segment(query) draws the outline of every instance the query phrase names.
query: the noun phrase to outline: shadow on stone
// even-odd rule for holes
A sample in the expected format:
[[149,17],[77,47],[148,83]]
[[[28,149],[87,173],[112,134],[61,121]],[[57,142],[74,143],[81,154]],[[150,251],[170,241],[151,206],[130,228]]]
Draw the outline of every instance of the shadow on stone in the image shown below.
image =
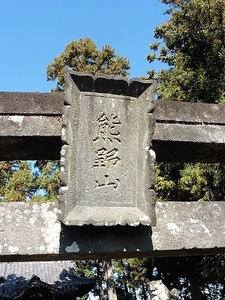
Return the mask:
[[81,255],[86,254],[93,258],[96,256],[106,257],[110,258],[123,257],[142,256],[146,252],[153,250],[152,239],[151,240],[152,232],[151,227],[140,225],[135,227],[129,226],[119,226],[121,225],[107,227],[105,226],[95,226],[91,225],[81,226],[67,226],[62,223],[62,229],[60,239],[60,254],[75,254],[79,259],[79,254]]

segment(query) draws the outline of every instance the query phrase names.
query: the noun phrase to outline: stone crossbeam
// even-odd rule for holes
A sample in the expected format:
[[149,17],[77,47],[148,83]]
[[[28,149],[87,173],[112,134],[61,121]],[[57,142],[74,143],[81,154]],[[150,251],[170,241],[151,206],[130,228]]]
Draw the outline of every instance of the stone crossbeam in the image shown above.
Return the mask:
[[147,257],[194,255],[224,253],[225,249],[225,229],[224,220],[225,202],[219,202],[204,203],[194,202],[165,202],[156,204],[157,223],[157,227],[139,226],[135,227],[129,226],[100,227],[90,226],[66,226],[61,224],[58,220],[59,211],[56,203],[34,203],[30,204],[24,203],[1,203],[0,208],[0,217],[1,221],[0,236],[0,261],[46,260],[60,260],[102,258]]
[[0,92],[0,160],[9,160],[20,159],[25,160],[30,159],[59,159],[59,155],[61,146],[61,120],[63,104],[63,95],[57,93],[53,94],[29,93],[16,93]]
[[155,130],[153,140],[153,147],[157,157],[157,161],[170,162],[219,162],[224,163],[225,137],[225,106],[223,105],[196,103],[191,103],[175,101],[161,101],[156,103],[156,108],[155,112],[156,122]]
[[[156,101],[156,108],[154,113],[156,120],[155,132],[153,138],[153,147],[156,154],[157,161],[174,162],[219,162],[224,163],[225,158],[223,154],[225,149],[225,106],[213,104],[191,103],[175,101]],[[59,155],[61,146],[61,119],[63,107],[63,99],[64,95],[60,93],[47,94],[37,93],[14,93],[0,92],[0,120],[1,124],[0,133],[0,160],[25,159],[59,159]]]

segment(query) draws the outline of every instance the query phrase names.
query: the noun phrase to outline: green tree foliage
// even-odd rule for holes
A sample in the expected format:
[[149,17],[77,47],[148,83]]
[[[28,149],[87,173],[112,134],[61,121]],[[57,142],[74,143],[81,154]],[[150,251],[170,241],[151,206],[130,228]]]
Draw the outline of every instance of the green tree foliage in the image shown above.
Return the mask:
[[[225,83],[225,4],[224,0],[161,0],[161,2],[166,4],[168,8],[166,12],[170,20],[155,28],[155,37],[158,41],[149,46],[153,53],[149,54],[147,58],[149,62],[156,60],[168,64],[169,70],[163,70],[156,74],[158,80],[159,86],[158,92],[161,99],[166,100],[177,100],[195,102],[206,102],[211,103],[216,102],[223,103],[225,99],[224,95]],[[150,77],[154,77],[154,70],[149,72]]]
[[137,297],[140,299],[149,299],[149,290],[148,283],[152,277],[152,271],[153,265],[151,259],[143,258],[144,259],[135,258],[130,259],[114,260],[113,263],[114,271],[116,275],[115,282],[117,288],[118,299],[137,299]]
[[59,172],[59,162],[57,161],[51,161],[44,160],[40,161],[35,161],[35,165],[36,171],[34,175],[36,179],[37,189],[37,193],[40,189],[41,190],[45,193],[41,194],[39,192],[38,196],[35,197],[34,201],[44,202],[49,201],[56,201],[58,197],[58,192],[60,183]]
[[194,164],[168,163],[161,163],[157,165],[156,172],[156,188],[159,201],[223,201],[225,193],[225,166],[218,164],[204,164],[200,163]]
[[[151,53],[147,58],[149,62],[157,60],[168,65],[166,69],[157,73],[153,70],[149,71],[149,76],[157,78],[158,82],[158,96],[160,100],[167,100],[215,103],[224,103],[225,80],[225,0],[161,0],[167,7],[168,21],[155,28],[155,37],[157,41],[150,45]],[[175,287],[179,289],[181,299],[224,299],[224,255],[216,256],[156,259],[154,263],[156,274],[170,288]],[[224,185],[225,173],[224,166],[217,164],[169,164],[161,163],[157,165],[156,175],[157,173],[156,186],[159,200],[186,201],[205,201],[224,200]]]
[[101,73],[103,74],[128,76],[128,71],[130,67],[129,61],[125,58],[121,56],[115,55],[115,50],[109,45],[104,45],[100,51],[94,42],[89,38],[85,38],[77,41],[73,41],[67,45],[63,53],[55,58],[53,62],[48,65],[47,70],[47,80],[57,80],[57,86],[56,90],[61,91],[63,90],[64,82],[64,75],[67,68],[75,71],[79,71],[83,72],[86,71],[95,74]]
[[[137,299],[138,296],[140,300],[141,299],[149,299],[149,294],[148,283],[152,276],[152,271],[153,265],[151,259],[144,259],[132,258],[134,259],[112,260],[111,261],[113,272],[113,283],[115,287],[118,300],[126,300]],[[96,276],[98,279],[98,283],[93,291],[94,295],[99,297],[99,299],[111,299],[107,292],[107,288],[106,271],[108,269],[106,266],[105,261],[99,260],[93,260],[91,261],[77,261],[75,270],[78,275],[82,277],[83,276],[91,277]],[[87,299],[87,296],[85,296],[81,299],[83,300]]]
[[4,161],[0,163],[0,197],[1,201],[11,202],[12,201],[25,201],[28,199],[32,199],[34,196],[36,188],[35,180],[31,173],[30,168],[27,162],[19,162],[21,161],[8,162]]
[[22,161],[2,161],[0,164],[0,201],[11,202],[28,202],[32,201],[39,202],[54,201],[57,199],[59,183],[59,170],[57,162],[49,161],[38,161],[34,162]]
[[[158,83],[158,91],[159,99],[164,100],[176,100],[194,102],[223,103],[225,92],[225,0],[162,0],[160,1],[168,6],[166,13],[170,20],[155,28],[155,37],[157,41],[150,45],[150,48],[153,53],[149,54],[147,58],[150,62],[157,60],[167,64],[168,69],[159,71],[156,75],[153,71],[148,72],[151,77],[157,77]],[[158,164],[156,172],[157,176],[156,188],[160,200],[199,201],[212,201],[224,199],[224,167],[219,165],[196,164]]]

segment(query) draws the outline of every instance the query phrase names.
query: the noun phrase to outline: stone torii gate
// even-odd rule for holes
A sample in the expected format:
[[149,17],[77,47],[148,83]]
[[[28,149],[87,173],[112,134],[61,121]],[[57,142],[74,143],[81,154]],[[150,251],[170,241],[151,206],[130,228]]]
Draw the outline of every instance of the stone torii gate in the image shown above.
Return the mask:
[[[196,202],[173,202],[155,203],[154,192],[152,188],[153,181],[154,151],[158,162],[224,162],[225,138],[225,107],[221,105],[208,104],[154,101],[154,82],[135,80],[128,82],[123,78],[103,76],[93,77],[86,73],[72,73],[68,74],[65,98],[63,94],[21,93],[0,93],[0,160],[27,159],[60,159],[61,150],[62,181],[60,203],[0,203],[0,261],[47,260],[58,260],[100,258],[175,256],[222,253],[225,249],[225,230],[224,219],[225,205],[223,201],[202,203]],[[127,196],[134,197],[132,206],[124,197],[122,205],[113,199],[111,192],[98,192],[102,186],[116,190],[116,198]],[[137,193],[135,197],[123,184],[122,178],[127,178],[130,186],[135,178]],[[104,136],[107,144],[99,144],[104,130],[97,125],[102,123],[109,132]],[[87,185],[85,191],[78,188],[85,182],[92,182],[92,186]],[[93,202],[84,194],[93,189],[91,195]],[[85,172],[81,168],[84,163],[90,166]],[[105,197],[113,202],[110,206],[104,202]],[[109,174],[101,171],[105,168],[114,172]],[[136,140],[136,149],[128,150]],[[132,161],[137,168],[132,171]],[[130,156],[131,160],[126,160],[126,153]],[[119,165],[119,170],[113,167]],[[141,188],[146,188],[144,194]],[[107,158],[103,163],[102,157]],[[106,148],[112,144],[111,149]],[[129,174],[130,169],[133,175]]]

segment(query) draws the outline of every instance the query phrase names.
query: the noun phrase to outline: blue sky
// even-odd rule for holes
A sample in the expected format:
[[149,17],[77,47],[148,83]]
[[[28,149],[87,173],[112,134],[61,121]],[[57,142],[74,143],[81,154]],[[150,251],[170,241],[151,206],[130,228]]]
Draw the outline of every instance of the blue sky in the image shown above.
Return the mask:
[[[49,92],[56,84],[46,81],[46,70],[48,63],[52,62],[56,56],[60,55],[67,44],[73,40],[77,40],[81,38],[90,37],[97,45],[99,49],[104,45],[109,44],[116,49],[117,54],[127,57],[131,63],[130,78],[146,75],[147,70],[153,67],[144,59],[149,52],[149,44],[154,41],[154,29],[156,25],[159,25],[168,18],[164,13],[166,6],[161,4],[160,0],[40,0],[0,0],[1,7],[0,30],[1,41],[0,54],[0,91]],[[160,67],[156,64],[154,68],[158,69]]]

